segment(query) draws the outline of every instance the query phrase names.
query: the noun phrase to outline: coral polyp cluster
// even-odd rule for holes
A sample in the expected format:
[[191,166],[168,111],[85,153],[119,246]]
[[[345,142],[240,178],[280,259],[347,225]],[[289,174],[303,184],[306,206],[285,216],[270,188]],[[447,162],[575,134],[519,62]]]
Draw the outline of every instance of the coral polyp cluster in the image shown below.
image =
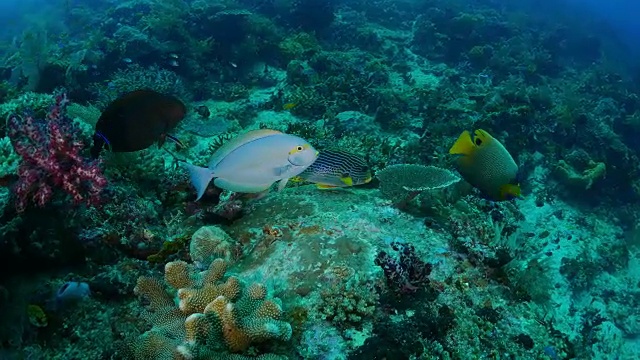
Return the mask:
[[[225,279],[226,261],[217,258],[206,271],[199,272],[190,264],[183,261],[168,262],[165,266],[164,282],[170,286],[172,292],[168,294],[160,280],[148,277],[140,277],[134,290],[135,294],[141,297],[149,303],[148,312],[145,317],[152,325],[152,329],[141,335],[132,348],[134,359],[163,358],[170,356],[187,359],[202,358],[215,354],[236,353],[246,351],[251,345],[270,340],[286,341],[290,339],[292,330],[289,324],[281,320],[282,308],[278,299],[268,299],[265,286],[256,283],[247,287],[243,286],[237,277],[230,276]],[[176,297],[178,305],[173,302]]]

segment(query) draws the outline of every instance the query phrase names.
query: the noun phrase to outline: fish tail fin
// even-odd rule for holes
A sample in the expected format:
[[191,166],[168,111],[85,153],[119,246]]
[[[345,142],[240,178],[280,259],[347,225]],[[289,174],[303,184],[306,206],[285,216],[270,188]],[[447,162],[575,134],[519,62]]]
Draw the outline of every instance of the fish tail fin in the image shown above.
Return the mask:
[[200,199],[204,194],[210,182],[214,177],[214,175],[211,169],[205,167],[201,167],[190,164],[186,162],[182,162],[183,164],[189,172],[192,185],[195,187],[197,193],[197,197],[196,201]]
[[502,199],[509,200],[516,198],[522,198],[521,189],[519,185],[520,184],[506,184],[502,186],[501,186],[499,190],[500,192],[500,196]]

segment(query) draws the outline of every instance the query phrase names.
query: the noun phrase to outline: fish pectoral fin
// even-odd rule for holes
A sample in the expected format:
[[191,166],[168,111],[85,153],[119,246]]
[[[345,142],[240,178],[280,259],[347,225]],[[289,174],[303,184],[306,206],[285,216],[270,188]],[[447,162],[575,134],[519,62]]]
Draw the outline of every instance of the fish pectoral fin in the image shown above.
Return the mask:
[[166,135],[164,134],[162,134],[159,138],[157,142],[157,145],[159,149],[162,148],[166,140]]
[[274,175],[279,177],[288,172],[288,171],[292,166],[291,164],[287,164],[287,165],[282,166],[274,169]]
[[353,179],[349,176],[345,176],[347,177],[341,177],[340,180],[341,182],[350,187],[351,186],[353,186]]
[[283,190],[286,186],[289,180],[289,178],[285,178],[287,179],[281,179],[278,185],[277,191],[279,192]]
[[165,140],[164,139],[164,138],[168,139],[172,141],[181,148],[185,148],[185,146],[178,138],[174,136],[169,134],[165,134],[161,139]]

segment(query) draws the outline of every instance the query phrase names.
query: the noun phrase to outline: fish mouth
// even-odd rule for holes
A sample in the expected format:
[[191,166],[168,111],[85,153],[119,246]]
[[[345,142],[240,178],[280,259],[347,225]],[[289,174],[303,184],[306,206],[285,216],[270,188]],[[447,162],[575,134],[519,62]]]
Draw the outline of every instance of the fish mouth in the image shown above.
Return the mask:
[[290,165],[298,167],[304,166],[305,165],[304,163],[300,164],[298,164],[292,161],[292,159],[288,158],[287,161],[288,161]]
[[295,163],[290,160],[288,160],[288,161],[291,166],[298,167],[302,166],[303,165],[297,164]]

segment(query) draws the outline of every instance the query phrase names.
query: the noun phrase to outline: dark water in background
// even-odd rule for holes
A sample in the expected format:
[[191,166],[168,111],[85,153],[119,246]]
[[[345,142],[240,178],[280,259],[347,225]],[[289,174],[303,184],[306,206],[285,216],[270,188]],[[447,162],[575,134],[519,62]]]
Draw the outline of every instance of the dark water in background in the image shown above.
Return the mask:
[[[635,54],[640,55],[640,1],[636,0],[485,0],[480,2],[491,4],[498,7],[521,8],[529,10],[533,14],[547,16],[551,14],[568,16],[574,20],[583,18],[587,24],[590,20],[601,21],[611,28],[614,34]],[[103,8],[115,2],[107,0],[0,0],[0,7],[0,36],[4,38],[11,37],[21,33],[23,29],[42,15],[46,14],[46,18],[51,19],[57,17],[64,19],[66,11],[80,4]],[[412,0],[420,3],[427,0]],[[340,0],[328,0],[334,2],[343,2]]]
[[626,51],[638,57],[631,62],[640,66],[640,22],[639,18],[640,10],[640,1],[634,0],[529,0],[519,1],[497,0],[487,0],[495,6],[506,6],[510,8],[519,8],[529,13],[548,18],[556,17],[559,21],[564,18],[573,26],[581,27],[588,32],[593,32],[624,45]]
[[615,30],[616,34],[629,46],[630,50],[636,52],[636,54],[640,53],[640,1],[634,0],[563,0],[573,6],[584,9],[591,13],[596,17],[599,17]]

